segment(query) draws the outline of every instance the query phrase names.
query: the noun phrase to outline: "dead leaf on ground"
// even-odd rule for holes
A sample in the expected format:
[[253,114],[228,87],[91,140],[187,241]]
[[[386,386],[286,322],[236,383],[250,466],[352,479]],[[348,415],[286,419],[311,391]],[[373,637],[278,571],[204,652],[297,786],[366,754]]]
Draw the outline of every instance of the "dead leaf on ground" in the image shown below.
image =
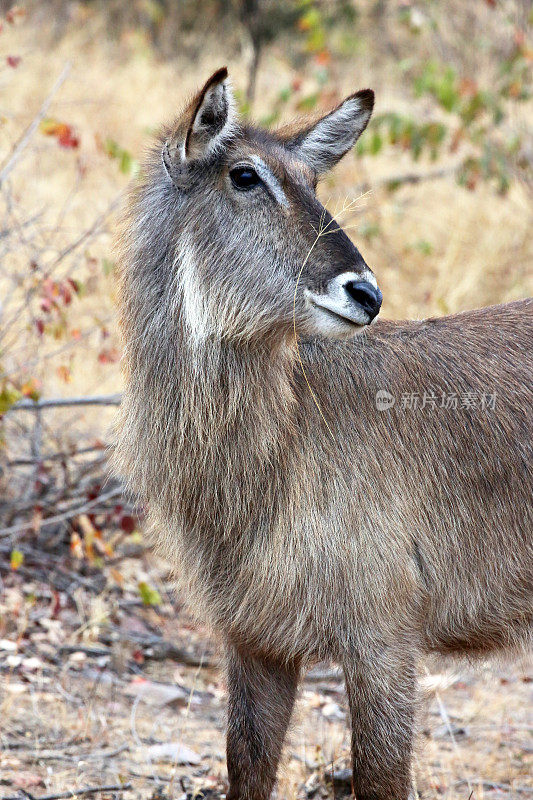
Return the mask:
[[44,786],[44,781],[38,774],[30,772],[18,772],[11,780],[12,784],[18,788],[23,789],[28,789],[33,787]]
[[[191,694],[190,690],[176,684],[176,685],[157,683],[147,680],[136,681],[131,682],[128,687],[124,690],[126,695],[134,697],[138,697],[148,704],[158,707],[162,707],[166,705],[176,705],[186,706],[189,702]],[[192,702],[200,702],[197,700],[195,701],[193,695]]]
[[151,761],[159,761],[168,762],[179,765],[183,765],[187,764],[194,765],[198,765],[201,761],[201,757],[194,751],[178,742],[169,742],[167,743],[152,745],[146,748],[145,755],[146,760]]

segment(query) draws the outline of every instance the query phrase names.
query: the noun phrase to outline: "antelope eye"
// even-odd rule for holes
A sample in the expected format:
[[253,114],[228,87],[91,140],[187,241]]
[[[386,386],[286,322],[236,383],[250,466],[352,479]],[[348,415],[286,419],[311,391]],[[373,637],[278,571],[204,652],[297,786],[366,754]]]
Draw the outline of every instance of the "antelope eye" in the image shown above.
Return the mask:
[[258,186],[261,182],[261,180],[254,169],[246,166],[236,167],[230,170],[230,177],[234,187],[240,190],[248,190]]

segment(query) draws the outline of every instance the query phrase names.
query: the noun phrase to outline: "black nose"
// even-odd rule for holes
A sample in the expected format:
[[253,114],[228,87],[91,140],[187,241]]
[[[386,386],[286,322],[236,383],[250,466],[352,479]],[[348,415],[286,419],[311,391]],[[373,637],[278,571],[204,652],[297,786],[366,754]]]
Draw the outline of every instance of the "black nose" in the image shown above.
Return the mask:
[[381,307],[383,297],[380,290],[367,281],[349,281],[344,286],[345,290],[352,300],[356,302],[368,314],[371,322],[377,315]]

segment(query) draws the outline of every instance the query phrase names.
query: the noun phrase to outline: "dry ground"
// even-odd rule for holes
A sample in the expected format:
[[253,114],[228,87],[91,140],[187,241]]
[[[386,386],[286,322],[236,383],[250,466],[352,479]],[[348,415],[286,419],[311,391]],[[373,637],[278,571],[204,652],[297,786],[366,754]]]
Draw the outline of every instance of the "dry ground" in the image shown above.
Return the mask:
[[[132,559],[124,555],[127,549],[116,554],[120,559],[121,586],[115,581],[110,567],[91,582],[72,571],[69,592],[76,603],[69,605],[66,593],[51,592],[49,584],[16,574],[6,576],[0,614],[1,720],[0,797],[15,797],[21,788],[39,796],[94,787],[131,784],[131,788],[119,793],[126,798],[185,797],[187,792],[211,789],[215,798],[224,792],[224,687],[217,649],[206,631],[192,625],[186,613],[173,601],[164,566],[139,550]],[[433,663],[421,673],[422,698],[415,770],[416,784],[421,797],[452,800],[516,798],[522,800],[533,797],[533,663],[520,657],[514,663],[455,667],[454,671]],[[280,799],[345,797],[349,792],[349,782],[342,780],[349,744],[342,678],[336,670],[322,664],[304,681],[287,745],[278,793]],[[142,577],[158,588],[164,600],[158,608],[144,607],[138,598],[137,581]],[[332,789],[331,772],[338,776]],[[69,569],[64,559],[57,566]]]

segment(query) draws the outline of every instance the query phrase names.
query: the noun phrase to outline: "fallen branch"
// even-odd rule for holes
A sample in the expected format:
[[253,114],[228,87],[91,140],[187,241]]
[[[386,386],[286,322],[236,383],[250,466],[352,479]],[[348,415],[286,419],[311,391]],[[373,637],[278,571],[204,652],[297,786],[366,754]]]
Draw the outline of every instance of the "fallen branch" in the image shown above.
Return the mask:
[[[145,635],[132,632],[121,634],[118,630],[112,632],[102,631],[99,638],[102,643],[110,645],[117,641],[136,644],[143,649],[146,660],[159,661],[170,659],[182,663],[187,666],[209,669],[217,665],[217,661],[204,655],[199,656],[156,635]],[[74,650],[81,649],[74,646]]]
[[79,645],[61,645],[57,651],[60,656],[79,652],[83,653],[89,657],[105,657],[111,655],[111,650],[107,648],[106,649],[102,648]]
[[[81,752],[77,750],[67,753],[62,750],[57,751],[41,749],[33,750],[30,749],[20,755],[27,761],[65,761],[70,762],[75,761],[77,764],[81,759],[94,761],[99,759],[106,760],[112,758],[125,752],[130,749],[130,745],[125,743],[120,746],[111,750]],[[40,798],[35,800],[42,800]]]

